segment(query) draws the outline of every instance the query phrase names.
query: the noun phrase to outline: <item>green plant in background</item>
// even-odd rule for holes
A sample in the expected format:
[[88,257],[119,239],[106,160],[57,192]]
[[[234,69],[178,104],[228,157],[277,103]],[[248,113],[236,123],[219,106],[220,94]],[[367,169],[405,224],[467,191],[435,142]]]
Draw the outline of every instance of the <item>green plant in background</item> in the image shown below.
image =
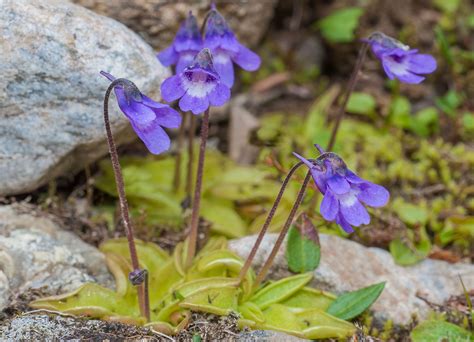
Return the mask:
[[[206,153],[206,164],[204,170],[204,176],[207,180],[203,185],[202,216],[211,223],[211,232],[231,238],[240,237],[248,234],[249,223],[276,194],[279,188],[275,178],[275,172],[266,167],[246,167],[237,165],[222,153],[209,149]],[[176,192],[172,185],[175,159],[171,157],[157,159],[152,157],[143,158],[125,157],[122,162],[127,195],[133,211],[136,216],[143,212],[146,225],[160,227],[164,229],[171,227],[177,229],[181,228],[184,224],[186,214],[180,204],[186,196],[183,188]],[[111,195],[116,196],[110,164],[105,162],[100,164],[102,172],[95,184],[99,189]],[[181,172],[184,174],[188,156],[184,153]]]
[[126,239],[108,240],[99,249],[105,253],[108,266],[116,281],[115,291],[93,283],[85,284],[72,293],[40,299],[30,303],[32,307],[97,318],[146,326],[169,335],[176,334],[188,324],[191,311],[195,311],[219,315],[227,315],[234,311],[239,317],[239,326],[255,329],[268,329],[281,331],[297,336],[310,339],[329,338],[342,338],[352,335],[356,329],[348,320],[357,316],[368,308],[377,298],[383,288],[383,283],[338,297],[330,293],[311,288],[307,286],[313,277],[309,272],[274,281],[254,288],[255,274],[251,269],[240,285],[237,277],[244,263],[242,259],[228,249],[225,238],[213,238],[201,249],[188,270],[183,267],[186,257],[186,241],[177,245],[171,256],[155,244],[137,241],[137,250],[143,267],[150,271],[149,285],[150,295],[150,322],[146,323],[144,317],[140,316],[136,293],[137,289],[126,279],[131,267]]
[[474,335],[468,331],[458,326],[448,322],[440,320],[428,320],[415,327],[410,336],[413,342],[438,341],[465,341],[467,342],[474,341]]
[[315,27],[319,29],[324,38],[333,43],[345,43],[353,41],[355,38],[354,32],[358,25],[359,19],[363,13],[363,9],[358,7],[350,7],[338,10],[332,13],[315,24]]

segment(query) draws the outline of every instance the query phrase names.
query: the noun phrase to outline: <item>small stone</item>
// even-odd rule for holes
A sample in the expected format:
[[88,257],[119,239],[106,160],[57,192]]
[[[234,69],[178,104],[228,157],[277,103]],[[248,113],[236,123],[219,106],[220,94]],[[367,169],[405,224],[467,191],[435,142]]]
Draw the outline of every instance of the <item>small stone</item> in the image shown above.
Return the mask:
[[[381,295],[371,308],[377,318],[384,320],[391,319],[396,324],[407,324],[411,320],[412,314],[416,314],[420,319],[426,319],[430,311],[429,305],[420,296],[433,304],[443,304],[450,296],[462,294],[463,290],[458,275],[462,277],[469,291],[474,283],[474,265],[462,263],[451,264],[444,261],[427,259],[413,266],[403,267],[395,264],[392,257],[388,251],[373,247],[366,247],[358,243],[337,236],[320,234],[321,250],[321,261],[319,266],[314,272],[313,286],[325,290],[338,294],[359,289],[377,283],[385,281],[386,285]],[[271,251],[277,238],[277,234],[267,234],[262,242],[261,246],[254,260],[253,266],[258,269],[264,262]],[[249,253],[257,236],[249,236],[229,242],[230,249],[245,259]],[[285,244],[283,244],[276,257],[270,276],[277,273],[281,276],[281,270],[287,270],[285,255]]]
[[60,226],[45,214],[41,215],[36,215],[26,212],[32,208],[19,205],[0,206],[0,311],[8,304],[9,296],[26,292],[32,289],[42,289],[43,293],[51,295],[72,291],[87,282],[95,282],[113,288],[114,281],[106,266],[104,255],[94,247],[87,244],[72,233],[62,230]]

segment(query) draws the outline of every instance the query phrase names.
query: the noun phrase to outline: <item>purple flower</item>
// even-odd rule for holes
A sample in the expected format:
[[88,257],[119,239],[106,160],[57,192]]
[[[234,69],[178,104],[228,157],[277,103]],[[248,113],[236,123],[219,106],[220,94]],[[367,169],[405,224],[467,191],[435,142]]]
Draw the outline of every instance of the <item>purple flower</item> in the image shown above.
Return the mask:
[[433,56],[426,54],[419,54],[417,49],[412,49],[393,38],[389,37],[382,33],[376,32],[369,37],[365,42],[369,43],[373,52],[382,63],[385,72],[390,79],[396,78],[405,83],[417,84],[423,81],[425,77],[419,75],[433,73],[437,66],[436,61]]
[[203,42],[196,19],[190,11],[189,15],[181,25],[171,46],[157,54],[157,57],[164,66],[168,66],[176,64],[176,73],[182,72],[193,60],[196,55],[203,47]]
[[357,226],[370,223],[370,217],[366,209],[363,204],[373,207],[380,207],[385,205],[389,199],[389,192],[383,187],[365,180],[356,175],[355,173],[348,169],[343,160],[337,154],[330,152],[323,153],[313,162],[310,161],[299,155],[294,153],[305,165],[309,167],[313,178],[319,190],[324,196],[320,208],[321,215],[328,221],[334,221],[348,233],[354,232],[352,226]]
[[[114,90],[119,106],[121,110],[129,120],[135,132],[145,144],[150,152],[154,154],[159,154],[169,149],[170,145],[170,138],[162,127],[173,128],[178,128],[181,123],[181,117],[178,112],[171,108],[167,105],[158,103],[141,93],[134,83],[125,79],[119,79],[122,81],[115,86]],[[115,77],[105,71],[99,72],[110,81],[114,81]]]
[[261,61],[259,56],[255,53],[239,43],[234,34],[221,14],[213,6],[207,18],[204,34],[204,47],[209,48],[214,56],[214,65],[224,84],[231,88],[234,82],[234,75],[233,62],[240,66],[243,70],[254,71],[259,68]]
[[179,106],[182,111],[192,111],[193,114],[199,114],[208,109],[210,105],[215,106],[221,106],[229,100],[230,96],[230,90],[228,86],[222,83],[220,78],[213,65],[212,55],[208,49],[203,49],[195,58],[191,65],[187,67],[180,73],[170,77],[163,82],[161,86],[161,91],[163,99],[169,103],[180,98]]

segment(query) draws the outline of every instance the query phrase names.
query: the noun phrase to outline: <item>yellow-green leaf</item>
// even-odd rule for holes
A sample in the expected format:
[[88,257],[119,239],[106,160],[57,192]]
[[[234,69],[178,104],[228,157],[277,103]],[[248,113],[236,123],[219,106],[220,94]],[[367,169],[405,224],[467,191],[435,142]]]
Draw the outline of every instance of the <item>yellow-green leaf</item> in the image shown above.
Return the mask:
[[303,327],[300,321],[296,316],[291,310],[283,305],[279,304],[271,304],[263,313],[265,318],[265,322],[261,324],[257,324],[257,328],[262,329],[268,329],[287,333],[303,338]]
[[303,288],[312,278],[312,273],[307,273],[285,278],[270,284],[264,287],[257,292],[249,300],[253,302],[263,310],[271,305],[282,301],[288,298],[299,290]]
[[324,291],[318,290],[308,287],[304,287],[295,293],[290,297],[281,303],[288,307],[295,309],[306,309],[313,308],[322,310],[326,310],[330,305],[337,297],[330,293]]
[[206,288],[187,297],[180,303],[180,307],[192,310],[220,315],[227,315],[231,312],[237,310],[238,297],[240,289],[233,287],[226,287],[222,288],[216,287],[218,288]]
[[348,322],[337,318],[318,309],[309,309],[294,314],[304,327],[303,330],[304,337],[308,339],[342,338],[350,336],[356,331],[355,326]]
[[251,321],[259,323],[264,323],[265,319],[263,313],[257,305],[251,302],[247,301],[238,307],[238,311],[243,317],[245,319],[251,320]]

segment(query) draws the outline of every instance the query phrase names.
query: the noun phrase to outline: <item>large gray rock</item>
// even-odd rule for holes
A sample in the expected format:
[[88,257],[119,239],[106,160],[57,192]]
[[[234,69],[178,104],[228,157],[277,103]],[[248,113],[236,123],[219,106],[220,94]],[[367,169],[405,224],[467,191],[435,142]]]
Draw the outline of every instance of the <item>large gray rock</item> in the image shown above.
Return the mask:
[[[428,317],[430,307],[421,297],[432,303],[441,304],[453,295],[461,295],[463,291],[458,275],[462,276],[465,285],[472,291],[474,284],[474,265],[460,263],[452,264],[443,261],[427,259],[412,267],[403,267],[395,264],[389,252],[375,247],[368,248],[352,241],[335,236],[321,234],[321,263],[314,273],[314,286],[337,293],[355,290],[379,282],[386,281],[386,287],[381,295],[371,308],[379,319],[391,319],[397,324],[405,324],[410,321],[412,313],[423,319]],[[264,239],[254,262],[254,267],[260,267],[266,259],[274,245],[276,238],[276,234],[268,234]],[[249,236],[241,239],[230,241],[230,248],[243,257],[247,257],[255,241],[256,236]],[[285,255],[285,245],[276,256],[273,271],[287,269]],[[280,276],[283,272],[277,272]]]
[[[169,73],[156,59],[153,50],[138,36],[122,24],[64,0],[0,0],[0,176],[0,196],[27,192],[33,190],[59,175],[78,170],[107,152],[102,114],[102,103],[104,94],[109,82],[99,75],[100,70],[108,71],[118,77],[125,77],[134,81],[142,91],[157,99],[160,83]],[[119,136],[119,142],[134,139],[126,119],[116,109],[113,97],[110,102],[112,107],[111,122],[114,130]]]
[[[99,13],[113,18],[123,23],[139,34],[157,50],[165,48],[173,39],[177,29],[190,10],[197,15],[201,24],[213,0],[183,1],[155,0],[71,0]],[[216,4],[218,9],[225,17],[241,42],[253,46],[257,44],[266,30],[273,16],[274,9],[278,1],[274,0],[254,1],[237,1],[217,0]]]
[[94,247],[87,244],[72,233],[62,230],[60,226],[44,214],[33,214],[28,212],[33,209],[28,206],[0,206],[0,311],[7,305],[10,296],[26,292],[30,289],[40,289],[46,294],[52,295],[72,291],[87,282],[97,282],[106,286],[113,286],[113,279],[106,267],[104,255]]

